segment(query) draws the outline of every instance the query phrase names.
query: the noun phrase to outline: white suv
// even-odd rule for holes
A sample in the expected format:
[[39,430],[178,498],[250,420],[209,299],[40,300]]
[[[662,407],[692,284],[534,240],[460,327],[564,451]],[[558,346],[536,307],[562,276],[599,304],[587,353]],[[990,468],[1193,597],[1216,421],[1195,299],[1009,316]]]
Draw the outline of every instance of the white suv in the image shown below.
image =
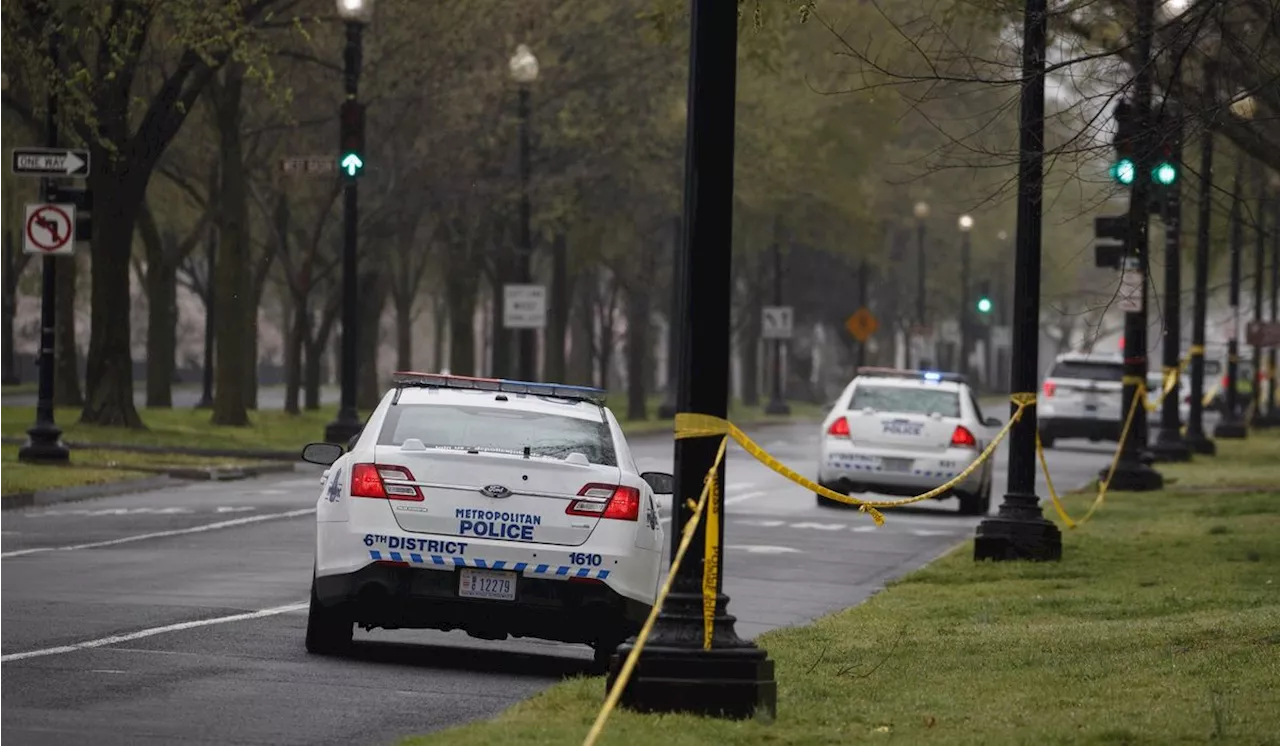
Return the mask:
[[1122,419],[1123,357],[1117,354],[1067,353],[1057,357],[1043,384],[1037,407],[1038,428],[1043,446],[1050,449],[1058,438],[1087,438],[1092,441],[1118,441]]

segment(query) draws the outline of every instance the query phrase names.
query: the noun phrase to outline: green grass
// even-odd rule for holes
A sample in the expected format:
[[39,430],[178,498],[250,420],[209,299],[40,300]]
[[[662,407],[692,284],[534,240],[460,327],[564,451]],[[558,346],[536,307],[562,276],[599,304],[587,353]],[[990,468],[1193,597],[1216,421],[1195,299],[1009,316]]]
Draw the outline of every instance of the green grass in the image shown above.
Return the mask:
[[[280,410],[262,410],[250,413],[251,426],[242,428],[213,426],[210,422],[210,411],[186,408],[138,410],[148,430],[101,427],[79,424],[79,409],[60,408],[54,414],[67,442],[204,448],[209,449],[246,449],[288,451],[300,450],[305,444],[322,439],[326,425],[334,419],[337,408],[330,406],[297,415],[289,415]],[[774,418],[764,415],[761,407],[733,406],[730,414],[735,421],[744,423],[763,420],[796,421],[820,418],[824,410],[815,405],[793,402],[791,416]],[[0,410],[0,432],[7,437],[23,437],[34,420],[34,407],[2,406]],[[623,430],[629,434],[655,433],[672,429],[672,420],[655,419],[659,401],[655,399],[647,409],[652,419],[637,421],[623,421]],[[625,416],[625,402],[612,402],[616,416]]]
[[38,384],[35,382],[27,382],[13,385],[8,385],[0,386],[0,396],[15,394],[36,394],[38,391]]
[[243,459],[145,453],[100,449],[76,449],[72,451],[70,465],[60,466],[23,464],[18,461],[19,445],[1,445],[0,450],[0,494],[7,495],[28,493],[43,490],[140,478],[179,468],[203,468],[253,465],[261,462]]
[[1179,490],[1210,488],[1234,490],[1257,488],[1271,488],[1280,491],[1280,430],[1272,429],[1263,430],[1252,429],[1248,438],[1241,440],[1217,440],[1218,455],[1211,457],[1198,456],[1189,464],[1160,464],[1156,467],[1166,478],[1167,486]]
[[[731,722],[680,715],[644,716],[620,710],[612,714],[600,744],[778,744],[921,743],[1160,744],[1185,742],[1278,743],[1280,658],[1280,482],[1272,480],[1267,492],[1114,494],[1086,527],[1064,533],[1064,559],[1057,563],[973,563],[971,543],[895,583],[868,602],[803,627],[769,632],[759,640],[777,664],[778,720]],[[604,697],[602,678],[577,678],[560,684],[488,721],[405,740],[404,745],[581,744]],[[1219,441],[1221,468],[1205,457],[1198,468],[1232,476],[1231,484],[1264,481],[1278,453],[1260,438],[1244,443]],[[1093,495],[1066,497],[1072,515],[1082,514]],[[1191,483],[1195,466],[1177,469]]]

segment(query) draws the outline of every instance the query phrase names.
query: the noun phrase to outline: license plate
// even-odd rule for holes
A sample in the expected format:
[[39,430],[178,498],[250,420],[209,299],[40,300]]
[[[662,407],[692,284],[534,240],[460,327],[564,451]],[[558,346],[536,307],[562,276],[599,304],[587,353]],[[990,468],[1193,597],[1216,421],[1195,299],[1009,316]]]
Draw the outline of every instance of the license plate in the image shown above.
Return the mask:
[[511,601],[515,600],[516,580],[516,574],[512,572],[471,569],[460,569],[459,592],[459,597],[493,600]]
[[881,464],[883,471],[896,472],[909,472],[914,462],[910,459],[892,458],[881,458]]

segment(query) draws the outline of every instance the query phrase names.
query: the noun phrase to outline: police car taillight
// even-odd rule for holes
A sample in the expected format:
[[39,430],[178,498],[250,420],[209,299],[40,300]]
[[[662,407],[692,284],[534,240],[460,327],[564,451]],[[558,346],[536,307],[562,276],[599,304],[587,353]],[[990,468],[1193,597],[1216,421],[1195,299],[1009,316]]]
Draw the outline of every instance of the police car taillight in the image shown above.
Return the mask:
[[385,480],[413,481],[414,477],[408,469],[401,466],[358,463],[353,466],[351,478],[351,493],[353,497],[359,497],[414,501],[424,501],[424,496],[416,485],[387,484]]
[[833,436],[850,436],[850,429],[846,418],[842,416],[832,423],[827,432],[828,435]]
[[1056,384],[1051,381],[1045,381],[1043,384],[1043,393],[1046,398],[1052,398],[1056,391]]
[[957,426],[954,431],[950,443],[951,447],[964,448],[975,448],[977,444],[974,435],[966,428],[962,426]]
[[579,497],[592,498],[588,500],[573,500],[566,509],[566,514],[632,521],[638,520],[640,501],[640,492],[637,488],[626,486],[616,486],[600,484],[587,484],[579,491]]

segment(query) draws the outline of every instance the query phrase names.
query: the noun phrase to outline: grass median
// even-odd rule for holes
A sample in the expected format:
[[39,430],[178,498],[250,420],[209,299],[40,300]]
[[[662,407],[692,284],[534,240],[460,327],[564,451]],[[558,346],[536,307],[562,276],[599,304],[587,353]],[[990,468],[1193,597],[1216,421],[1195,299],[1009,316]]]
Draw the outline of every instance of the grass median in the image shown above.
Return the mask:
[[[1057,563],[973,563],[971,542],[926,568],[902,578],[867,603],[801,627],[769,632],[759,640],[777,664],[779,714],[776,722],[731,722],[680,715],[644,716],[620,710],[612,715],[600,743],[733,744],[960,743],[1078,743],[1157,744],[1182,742],[1275,743],[1280,685],[1280,483],[1275,474],[1280,434],[1256,434],[1245,442],[1218,441],[1219,456],[1161,469],[1175,484],[1156,494],[1115,493],[1084,528],[1064,532],[1064,559]],[[569,679],[489,721],[404,740],[404,746],[581,743],[604,697],[602,678]],[[1094,496],[1082,494],[1064,498],[1071,515],[1081,516]]]
[[[323,438],[326,425],[335,418],[335,407],[326,407],[293,416],[280,410],[260,410],[249,413],[251,425],[247,427],[223,427],[210,424],[210,410],[146,408],[138,410],[147,430],[84,425],[79,423],[79,409],[60,408],[54,414],[67,442],[156,447],[297,452],[306,444]],[[734,404],[729,415],[738,423],[757,423],[763,421],[794,422],[820,419],[823,409],[811,404],[791,403],[791,414],[786,416],[767,416],[759,406],[750,407]],[[35,416],[33,407],[3,406],[0,410],[0,432],[6,437],[24,437]],[[648,409],[651,419],[623,422],[623,429],[629,435],[654,434],[672,430],[672,420],[655,418],[658,402],[654,401]],[[616,416],[625,416],[625,401],[611,402]]]

